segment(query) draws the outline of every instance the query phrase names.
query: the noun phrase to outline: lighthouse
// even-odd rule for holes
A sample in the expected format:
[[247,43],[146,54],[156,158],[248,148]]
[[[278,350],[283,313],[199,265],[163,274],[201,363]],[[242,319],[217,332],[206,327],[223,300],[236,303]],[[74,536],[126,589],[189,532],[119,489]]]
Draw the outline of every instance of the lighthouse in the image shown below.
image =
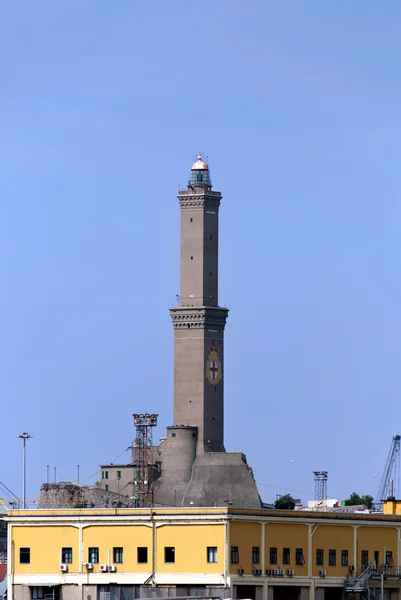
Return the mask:
[[180,286],[179,305],[170,310],[174,331],[174,424],[197,426],[197,454],[208,452],[224,452],[224,332],[228,310],[218,305],[218,267],[219,211],[222,196],[220,192],[213,191],[208,164],[200,154],[192,167],[187,189],[178,192],[181,219],[180,272]]
[[154,454],[157,459],[159,476],[153,483],[153,494],[155,505],[182,506],[219,506],[230,505],[244,508],[260,508],[261,504],[252,469],[247,464],[245,455],[240,452],[226,452],[224,445],[224,332],[229,309],[219,306],[218,289],[219,210],[222,197],[221,193],[213,190],[208,162],[203,155],[198,155],[192,167],[188,184],[185,189],[178,192],[181,226],[180,255],[180,292],[177,305],[170,309],[174,333],[174,424],[169,426],[160,446],[154,448]]

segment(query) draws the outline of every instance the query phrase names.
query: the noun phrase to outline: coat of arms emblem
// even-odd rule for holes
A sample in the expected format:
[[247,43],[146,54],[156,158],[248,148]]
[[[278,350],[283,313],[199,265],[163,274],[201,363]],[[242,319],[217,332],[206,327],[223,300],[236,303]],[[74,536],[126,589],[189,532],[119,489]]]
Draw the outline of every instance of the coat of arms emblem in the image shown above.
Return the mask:
[[212,385],[216,385],[220,381],[222,377],[222,367],[221,362],[219,356],[219,351],[218,347],[211,346],[209,349],[209,355],[206,364],[206,378]]

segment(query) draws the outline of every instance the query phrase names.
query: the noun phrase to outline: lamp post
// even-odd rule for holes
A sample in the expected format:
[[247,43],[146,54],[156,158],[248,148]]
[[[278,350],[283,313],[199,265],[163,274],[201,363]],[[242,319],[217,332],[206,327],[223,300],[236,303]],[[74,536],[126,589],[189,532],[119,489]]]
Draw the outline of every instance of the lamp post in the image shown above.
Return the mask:
[[29,433],[25,432],[21,434],[17,435],[17,437],[23,440],[23,508],[26,509],[26,440],[32,438],[32,437]]

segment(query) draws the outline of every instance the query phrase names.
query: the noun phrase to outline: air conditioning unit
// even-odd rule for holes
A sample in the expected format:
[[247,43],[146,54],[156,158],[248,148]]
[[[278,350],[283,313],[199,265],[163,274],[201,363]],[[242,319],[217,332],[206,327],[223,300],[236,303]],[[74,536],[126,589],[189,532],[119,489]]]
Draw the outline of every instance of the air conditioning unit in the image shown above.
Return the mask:
[[106,564],[101,564],[100,567],[100,571],[103,572],[103,573],[108,571],[108,565]]
[[117,571],[117,567],[114,565],[109,565],[108,570],[110,571],[108,572],[113,572],[113,573]]
[[86,563],[85,566],[87,570],[93,570],[93,566],[94,567],[93,563]]
[[60,565],[60,571],[63,572],[68,572],[68,565],[64,563]]
[[253,569],[253,575],[257,576],[261,576],[263,574],[263,570],[259,568],[257,569]]
[[288,576],[292,576],[290,577],[294,576],[295,572],[294,569],[288,569]]
[[239,568],[238,571],[238,575],[242,575],[240,576],[244,575],[244,570],[243,568]]
[[322,577],[326,577],[327,573],[327,571],[325,570],[321,570],[320,569],[319,574]]

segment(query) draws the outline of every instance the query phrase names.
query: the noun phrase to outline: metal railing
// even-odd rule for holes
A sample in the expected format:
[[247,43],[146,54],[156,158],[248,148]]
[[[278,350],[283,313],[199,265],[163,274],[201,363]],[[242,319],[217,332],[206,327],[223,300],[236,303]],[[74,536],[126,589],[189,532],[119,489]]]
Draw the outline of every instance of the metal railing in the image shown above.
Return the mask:
[[345,582],[345,588],[349,590],[353,589],[354,590],[358,590],[362,591],[363,589],[367,587],[367,583],[372,576],[372,575],[376,573],[376,564],[370,564],[362,570],[358,576],[354,577],[349,577],[351,576],[346,577]]
[[[347,593],[360,593],[368,600],[384,600],[384,580],[390,577],[396,577],[401,578],[401,566],[377,565],[374,562],[363,569],[359,576],[351,578],[347,577],[344,583],[344,591]],[[377,587],[370,587],[369,582],[371,582],[380,580],[380,589]]]
[[366,567],[364,571],[358,576],[355,583],[356,583],[356,587],[363,587],[366,583],[371,577],[372,573],[376,571],[376,566],[375,564],[371,564]]

